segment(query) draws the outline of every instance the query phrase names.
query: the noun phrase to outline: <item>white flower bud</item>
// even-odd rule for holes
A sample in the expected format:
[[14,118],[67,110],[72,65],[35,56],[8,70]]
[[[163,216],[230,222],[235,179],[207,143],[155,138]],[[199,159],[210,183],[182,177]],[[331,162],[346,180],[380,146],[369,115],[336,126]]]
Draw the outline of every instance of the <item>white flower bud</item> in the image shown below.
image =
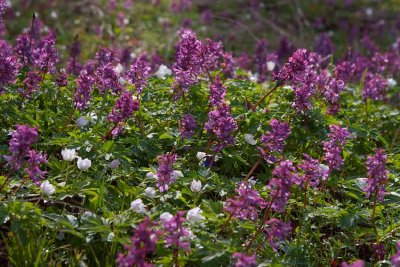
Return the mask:
[[86,118],[82,116],[83,117],[78,118],[77,122],[77,126],[81,128],[86,126],[89,122]]
[[158,179],[158,178],[157,174],[156,174],[152,172],[148,172],[146,175],[147,178],[150,179]]
[[199,207],[197,207],[188,211],[187,214],[186,219],[191,222],[193,222],[195,223],[200,221],[204,219],[205,219],[205,217],[201,215],[202,211]]
[[158,78],[163,79],[165,79],[167,75],[168,76],[172,74],[171,70],[166,66],[164,65],[160,65],[158,70],[155,74]]
[[66,148],[61,151],[61,154],[63,158],[63,160],[68,161],[73,161],[77,156],[75,149],[66,149]]
[[202,160],[208,155],[204,152],[197,152],[197,153],[196,157],[200,160]]
[[201,181],[193,180],[191,184],[191,188],[190,186],[191,191],[196,193],[201,191],[201,185],[202,187]]
[[181,177],[184,177],[183,173],[180,171],[173,171],[172,176],[173,179],[176,180]]
[[160,215],[160,220],[164,221],[163,222],[171,220],[173,217],[173,215],[172,214],[168,212],[165,212]]
[[155,197],[156,193],[155,189],[152,187],[148,187],[145,189],[145,193],[146,197],[153,198]]
[[78,157],[77,166],[80,170],[85,171],[87,171],[91,166],[91,160],[87,159],[87,158],[82,160],[82,158],[80,157]]
[[112,169],[115,169],[119,167],[120,163],[121,162],[117,159],[114,160],[109,163],[109,167]]
[[40,187],[43,193],[49,196],[55,193],[56,190],[54,186],[47,180],[46,180],[41,183]]
[[272,72],[275,68],[276,65],[275,62],[272,61],[268,61],[267,64],[267,68],[269,72]]
[[255,145],[256,144],[256,140],[255,140],[253,135],[251,134],[245,134],[244,137],[244,139],[247,143],[251,145]]
[[146,208],[141,199],[137,199],[131,202],[131,207],[132,211],[139,213],[144,213],[146,212]]

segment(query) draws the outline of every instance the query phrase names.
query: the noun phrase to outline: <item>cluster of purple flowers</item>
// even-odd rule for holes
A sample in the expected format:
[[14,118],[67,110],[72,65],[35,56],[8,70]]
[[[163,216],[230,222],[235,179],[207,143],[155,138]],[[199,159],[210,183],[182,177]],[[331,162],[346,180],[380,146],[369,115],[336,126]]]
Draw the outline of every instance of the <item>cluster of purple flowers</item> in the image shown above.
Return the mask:
[[118,58],[117,57],[116,52],[111,49],[103,47],[99,47],[101,48],[97,51],[96,56],[95,56],[100,66],[101,66],[105,65],[109,63],[113,63],[118,62]]
[[[331,76],[327,74],[327,71],[325,71],[320,74],[320,78],[319,80],[323,85],[323,94],[324,98],[329,105],[327,112],[329,114],[335,114],[339,111],[340,105],[339,98],[340,94],[345,88],[345,83],[341,80]],[[321,74],[325,76],[326,77],[325,79],[321,77]]]
[[287,202],[290,197],[291,193],[291,185],[298,183],[299,178],[296,173],[296,169],[292,162],[288,160],[283,160],[275,167],[272,173],[273,177],[269,182],[267,187],[270,191],[270,195],[271,199],[268,205],[270,205],[272,210],[279,212],[283,212],[286,206]]
[[29,71],[26,76],[26,77],[23,81],[24,86],[25,88],[25,92],[24,90],[23,95],[29,97],[31,93],[32,93],[38,90],[39,88],[39,84],[42,80],[42,78],[39,72],[37,71]]
[[51,33],[43,38],[42,39],[38,47],[34,50],[33,51],[33,59],[35,66],[39,68],[42,72],[46,72],[49,71],[52,73],[56,72],[55,71],[55,65],[59,62],[59,58],[57,49],[55,47],[55,34]]
[[[268,74],[271,74],[275,68],[275,65],[278,65],[278,55],[275,53],[269,53],[267,47],[267,41],[264,39],[260,39],[256,44],[254,50],[254,56],[253,58],[255,71],[257,74],[257,81],[261,83],[266,81],[268,77]],[[272,64],[273,68],[270,65]]]
[[307,184],[311,186],[312,187],[316,187],[320,184],[320,180],[326,180],[329,174],[329,167],[327,166],[321,165],[319,161],[306,154],[304,154],[304,159],[301,164],[298,165],[298,169],[302,170],[304,172],[303,174],[298,176],[300,184],[302,185]]
[[281,122],[273,118],[270,122],[271,131],[268,131],[259,138],[262,144],[262,147],[258,147],[261,153],[265,160],[269,163],[273,163],[277,161],[277,159],[274,155],[275,152],[282,153],[285,145],[285,140],[287,139],[291,132],[290,128],[288,123]]
[[394,267],[400,267],[400,241],[398,241],[396,247],[397,247],[397,251],[396,254],[393,255],[390,259],[391,262]]
[[116,124],[128,119],[133,115],[133,112],[139,110],[139,103],[132,95],[132,93],[128,91],[120,95],[113,108],[112,111],[107,117],[108,120]]
[[190,243],[188,240],[190,233],[187,228],[184,227],[183,224],[185,221],[184,215],[184,211],[178,211],[175,216],[168,220],[164,220],[163,225],[165,232],[165,237],[166,247],[171,247],[174,249],[182,249],[186,251],[190,251]]
[[151,228],[154,224],[150,219],[146,218],[143,222],[138,225],[135,232],[131,238],[131,244],[123,246],[126,251],[126,254],[120,253],[118,255],[117,262],[119,267],[125,267],[136,266],[149,267],[154,266],[146,261],[146,257],[150,255],[155,252],[158,239],[159,233],[161,232]]
[[385,167],[386,161],[388,156],[385,154],[383,149],[376,149],[376,153],[372,156],[368,156],[366,163],[368,174],[368,178],[366,187],[364,189],[366,193],[366,197],[368,198],[375,195],[378,200],[382,202],[385,195],[386,194],[385,189],[385,185],[387,182],[387,176],[388,172]]
[[185,139],[191,138],[194,134],[197,127],[198,126],[196,121],[191,114],[186,114],[181,118],[180,122],[180,126],[179,128],[182,138]]
[[102,93],[103,94],[111,88],[112,92],[117,94],[123,90],[122,86],[119,81],[119,74],[116,72],[112,63],[105,63],[107,64],[100,65],[98,69],[96,70],[96,74],[97,86],[101,94]]
[[211,106],[216,107],[224,103],[226,94],[226,87],[224,87],[221,81],[219,76],[217,75],[214,80],[214,82],[210,84],[210,89],[209,102]]
[[93,87],[95,83],[95,79],[91,76],[86,73],[84,70],[76,80],[77,86],[77,88],[74,94],[74,105],[80,110],[81,110],[85,109],[92,96]]
[[329,169],[340,170],[344,162],[341,156],[341,152],[343,147],[346,143],[346,139],[351,135],[347,128],[343,128],[339,126],[335,125],[329,125],[330,133],[328,134],[329,140],[322,142],[325,156],[325,159],[329,165]]
[[13,54],[12,52],[12,48],[9,44],[2,40],[0,40],[0,94],[2,94],[3,90],[4,92],[3,87],[14,82],[20,67],[20,65],[17,59]]
[[168,190],[170,185],[174,182],[173,173],[173,165],[176,161],[177,157],[177,155],[173,153],[167,153],[169,154],[160,155],[157,157],[158,165],[158,169],[157,174],[158,178],[157,185],[159,188],[160,192],[164,192]]
[[234,144],[235,140],[232,134],[238,127],[236,122],[230,113],[230,107],[225,103],[220,104],[215,110],[210,111],[208,114],[208,119],[205,124],[205,128],[208,132],[216,135],[219,139],[219,143],[213,147],[213,151],[219,151],[226,147],[226,146]]
[[365,77],[363,89],[362,94],[363,99],[365,99],[369,98],[373,100],[381,100],[384,98],[384,94],[387,87],[387,80],[383,78],[380,74],[373,74],[369,72],[368,72]]
[[279,247],[279,242],[289,236],[292,229],[291,224],[289,223],[285,223],[280,220],[276,218],[272,218],[266,222],[267,227],[264,230],[267,235],[268,240],[271,246],[275,252],[277,252]]
[[174,0],[171,2],[170,9],[171,11],[177,13],[181,13],[185,11],[190,9],[192,5],[192,1],[190,0]]
[[248,254],[244,253],[237,252],[232,254],[232,257],[236,260],[235,267],[252,267],[257,266],[256,255],[257,254],[250,255],[246,255]]
[[10,141],[9,142],[9,150],[12,155],[3,157],[9,162],[7,164],[17,171],[20,170],[23,164],[28,163],[24,170],[33,181],[38,184],[40,179],[44,179],[43,178],[46,172],[41,170],[40,167],[41,164],[47,163],[46,155],[41,152],[37,152],[29,147],[38,140],[38,135],[37,128],[32,128],[26,125],[16,125],[16,130],[12,132]]
[[258,217],[258,210],[265,208],[266,204],[265,202],[257,190],[251,188],[250,184],[246,181],[242,181],[236,190],[237,194],[234,198],[228,198],[225,205],[224,210],[230,213],[232,217],[237,218],[244,220],[249,219],[255,221]]
[[127,77],[130,82],[135,85],[136,91],[139,95],[142,92],[147,83],[147,80],[150,75],[151,67],[148,61],[147,60],[145,55],[142,55],[137,58],[131,66],[130,69],[127,74]]

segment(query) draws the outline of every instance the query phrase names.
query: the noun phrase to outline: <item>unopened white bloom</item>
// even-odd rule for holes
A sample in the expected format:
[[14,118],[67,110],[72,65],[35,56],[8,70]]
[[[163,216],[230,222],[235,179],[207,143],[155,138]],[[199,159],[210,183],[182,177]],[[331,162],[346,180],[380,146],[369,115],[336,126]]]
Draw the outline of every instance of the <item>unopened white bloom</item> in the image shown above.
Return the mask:
[[157,174],[156,174],[152,172],[148,172],[146,175],[147,178],[150,179],[158,179],[158,178]]
[[156,193],[155,189],[152,187],[148,187],[145,189],[145,193],[146,197],[153,198],[155,197]]
[[271,72],[275,69],[276,63],[272,61],[268,61],[267,64],[267,68],[269,72]]
[[41,183],[40,187],[43,193],[50,196],[51,195],[56,191],[55,187],[47,180],[46,180]]
[[168,67],[164,65],[160,65],[158,70],[155,74],[158,78],[163,79],[165,79],[167,75],[168,76],[172,74],[172,72]]
[[245,134],[244,137],[244,139],[247,143],[251,145],[255,145],[256,144],[256,140],[255,140],[253,135],[251,134]]
[[89,122],[86,118],[82,116],[83,117],[78,118],[77,122],[77,126],[80,127],[85,127]]
[[257,181],[255,180],[254,176],[251,176],[249,180],[248,181],[250,184],[254,186],[255,185]]
[[173,215],[172,214],[168,212],[165,212],[160,215],[160,220],[164,221],[163,222],[171,220],[173,217]]
[[131,207],[132,211],[139,213],[144,213],[146,212],[146,208],[141,199],[137,199],[131,202]]
[[109,163],[109,167],[112,169],[115,169],[119,167],[120,161],[117,159],[114,160]]
[[205,217],[201,215],[202,211],[199,207],[197,207],[188,211],[187,214],[186,219],[191,222],[193,222],[195,223],[200,221],[204,219]]
[[208,155],[204,152],[197,152],[196,157],[200,160],[202,160]]
[[75,149],[68,149],[66,148],[61,151],[61,154],[63,158],[63,160],[67,161],[71,161],[75,159],[77,156]]
[[254,74],[251,72],[248,73],[249,77],[249,80],[252,82],[257,82],[258,80],[259,73],[258,75],[258,73],[254,73]]
[[173,179],[175,180],[181,177],[184,177],[183,173],[180,171],[173,171],[172,176]]
[[193,180],[191,184],[191,188],[190,186],[191,191],[196,193],[201,191],[201,185],[202,187],[201,181]]
[[115,72],[119,74],[121,74],[123,70],[123,67],[119,62],[116,67],[114,69]]
[[57,14],[53,9],[50,15],[51,18],[56,19],[58,18],[58,15]]
[[87,171],[91,166],[91,160],[90,160],[86,158],[87,159],[83,159],[80,157],[78,157],[77,166],[80,170],[85,171]]
[[397,85],[397,81],[392,78],[389,78],[387,81],[388,86],[391,88],[395,87]]

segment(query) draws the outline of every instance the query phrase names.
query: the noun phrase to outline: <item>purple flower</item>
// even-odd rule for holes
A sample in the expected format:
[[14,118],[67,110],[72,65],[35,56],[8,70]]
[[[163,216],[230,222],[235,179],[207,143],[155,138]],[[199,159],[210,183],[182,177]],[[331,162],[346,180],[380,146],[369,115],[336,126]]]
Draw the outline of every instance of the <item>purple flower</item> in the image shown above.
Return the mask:
[[96,58],[98,61],[100,66],[105,65],[109,63],[113,63],[118,62],[118,58],[115,52],[115,51],[112,50],[107,48],[101,47],[100,48],[96,54]]
[[46,163],[47,163],[47,156],[41,152],[38,153],[34,150],[29,150],[27,153],[28,160],[27,161],[28,166],[24,169],[25,171],[35,184],[39,185],[39,181],[42,180],[47,172],[40,169],[40,165]]
[[0,0],[0,19],[1,21],[2,17],[5,13],[7,8],[7,4],[5,0]]
[[336,65],[334,71],[335,75],[334,75],[336,79],[341,80],[347,83],[348,82],[354,79],[355,71],[355,64],[348,61],[344,61]]
[[32,63],[32,52],[31,45],[34,44],[33,40],[31,41],[30,35],[27,33],[23,33],[17,37],[17,42],[15,50],[15,54],[19,56],[21,60],[24,64]]
[[268,77],[268,73],[272,72],[274,68],[271,69],[268,65],[271,61],[275,65],[278,61],[278,55],[274,53],[269,53],[267,47],[267,41],[263,39],[262,39],[257,42],[257,43],[254,50],[254,57],[253,59],[254,63],[255,71],[258,75],[258,82],[262,83],[262,82],[266,81]]
[[290,223],[285,223],[280,220],[276,218],[272,218],[266,222],[267,226],[264,230],[266,233],[268,237],[269,242],[274,251],[277,252],[279,247],[278,246],[280,241],[284,239],[289,236],[292,229]]
[[300,74],[305,71],[305,70],[308,65],[308,53],[306,49],[299,49],[290,57],[289,58],[288,63],[285,64],[280,71],[277,76],[277,79],[284,81],[290,81],[294,79]]
[[220,42],[214,42],[209,39],[206,39],[207,43],[203,45],[202,49],[202,53],[204,58],[204,62],[203,63],[206,69],[209,70],[213,70],[218,68],[219,62],[224,53],[222,43]]
[[104,94],[104,93],[110,89],[113,91],[111,92],[117,93],[122,92],[123,88],[119,81],[119,74],[115,71],[114,66],[110,63],[109,63],[101,65],[97,70],[96,73],[96,79],[97,83],[100,93]]
[[128,267],[132,266],[145,267],[149,267],[154,266],[146,261],[146,257],[150,255],[156,251],[156,245],[158,240],[158,236],[162,233],[160,231],[153,229],[154,223],[150,219],[146,218],[143,222],[138,225],[135,232],[131,238],[131,243],[128,245],[124,245],[125,253],[119,253],[117,258],[117,262],[119,267]]
[[368,156],[366,163],[367,170],[368,176],[367,184],[364,190],[366,193],[366,197],[369,198],[374,195],[376,196],[377,200],[383,202],[383,199],[386,193],[384,187],[387,182],[387,176],[388,172],[385,167],[387,159],[387,155],[385,154],[383,149],[376,149],[376,153],[372,156]]
[[214,134],[218,137],[219,141],[218,145],[214,146],[214,151],[219,151],[228,145],[232,145],[235,141],[232,135],[234,130],[238,128],[236,121],[233,118],[230,113],[230,108],[227,104],[223,103],[218,106],[216,110],[210,111],[208,114],[208,119],[205,125],[205,129],[207,129],[210,133]]
[[168,190],[170,185],[174,182],[173,173],[173,167],[172,165],[176,162],[177,156],[178,155],[174,154],[168,153],[169,154],[160,155],[157,157],[158,165],[158,169],[157,174],[158,178],[157,185],[159,188],[160,192],[164,192]]
[[193,84],[197,82],[197,76],[201,73],[203,62],[202,51],[203,53],[202,43],[198,40],[196,36],[191,30],[187,29],[182,29],[180,32],[180,39],[177,45],[176,60],[172,68],[175,75],[175,86],[180,86],[185,92]]
[[116,124],[130,118],[133,114],[133,112],[139,110],[139,102],[135,99],[133,97],[131,93],[129,92],[125,92],[119,97],[114,106],[111,113],[107,116],[107,119],[112,122]]
[[190,9],[192,5],[192,1],[190,0],[172,0],[170,7],[171,12],[180,13],[184,12],[185,11]]
[[330,105],[327,111],[328,114],[334,114],[338,112],[340,107],[339,98],[340,93],[344,90],[345,86],[344,82],[333,77],[331,77],[329,72],[325,70],[325,71],[321,72],[319,76],[319,82],[323,89],[323,92],[324,98],[328,103]]
[[369,72],[368,72],[365,78],[364,83],[362,94],[363,99],[371,98],[373,100],[381,100],[384,98],[385,90],[387,87],[387,80],[384,78],[379,74],[373,74]]
[[57,50],[55,46],[55,36],[52,32],[42,39],[38,48],[34,49],[33,54],[33,58],[35,66],[37,66],[41,71],[45,72],[50,71],[51,73],[55,72],[55,66],[59,61],[58,51]]
[[287,202],[290,197],[291,193],[291,187],[293,183],[298,183],[299,179],[296,173],[296,168],[294,167],[292,162],[288,160],[285,160],[280,162],[278,166],[275,167],[272,173],[274,178],[271,179],[267,187],[270,191],[271,200],[268,205],[271,205],[271,209],[278,212],[283,212],[286,206]]
[[328,33],[322,33],[318,35],[314,45],[314,51],[323,56],[327,56],[332,54],[334,51],[334,46],[330,37]]
[[260,141],[262,142],[263,146],[258,148],[266,161],[269,163],[273,163],[277,161],[277,158],[272,154],[276,152],[278,153],[282,153],[284,148],[286,139],[287,139],[291,132],[290,128],[288,123],[281,122],[273,118],[270,122],[271,131],[268,131],[260,137]]
[[393,266],[396,267],[400,267],[400,241],[398,241],[396,246],[397,248],[397,253],[390,257],[390,260]]
[[38,90],[40,85],[39,83],[42,81],[42,76],[36,71],[31,71],[29,72],[28,72],[26,77],[23,81],[24,87],[25,87],[25,91],[23,95],[29,97],[31,93],[32,93]]
[[263,199],[260,195],[258,191],[251,188],[250,184],[246,181],[242,181],[236,190],[237,194],[234,198],[228,198],[225,205],[224,210],[230,213],[232,217],[237,218],[244,220],[249,219],[255,221],[258,217],[258,210],[265,208],[265,203]]
[[230,53],[225,52],[222,56],[222,61],[220,65],[221,65],[222,71],[227,78],[232,78],[234,74],[234,72],[235,60],[232,54]]
[[308,184],[312,187],[317,187],[321,179],[326,180],[329,174],[329,168],[323,168],[320,163],[317,159],[313,159],[310,155],[304,154],[304,159],[301,164],[298,165],[298,169],[303,170],[304,174],[303,175],[299,175],[299,181],[300,179],[302,185]]
[[35,142],[37,141],[38,137],[38,133],[37,128],[32,128],[26,125],[16,125],[16,130],[12,132],[10,141],[9,142],[9,151],[11,152],[11,156],[4,156],[8,160],[8,164],[12,166],[16,170],[20,169],[26,155],[27,155],[29,147]]
[[151,68],[150,64],[147,60],[145,55],[142,55],[137,58],[131,66],[130,69],[127,74],[127,77],[130,82],[135,85],[136,91],[139,95],[142,92],[147,83],[147,80],[150,75]]
[[226,93],[226,87],[224,87],[218,75],[215,78],[213,83],[211,84],[210,85],[210,92],[209,99],[211,106],[217,106],[221,105],[224,101]]
[[175,216],[168,220],[163,220],[163,224],[165,232],[165,237],[166,247],[171,247],[174,249],[182,249],[186,251],[190,251],[190,243],[191,242],[187,241],[190,234],[187,228],[183,227],[183,222],[185,222],[185,218],[183,216],[184,212],[179,210]]
[[342,128],[336,125],[329,125],[330,131],[328,135],[328,141],[322,141],[325,159],[328,163],[330,169],[340,170],[344,162],[341,156],[342,147],[346,144],[346,139],[350,136],[350,132],[346,128]]
[[246,253],[235,252],[237,253],[233,253],[232,257],[237,260],[236,261],[235,267],[250,267],[257,266],[256,255],[256,254],[251,255],[247,255]]
[[4,57],[0,56],[0,96],[3,92],[4,86],[6,86],[14,82],[18,73],[20,66],[15,56],[8,56]]
[[87,74],[86,75],[86,71],[82,71],[79,77],[79,78],[76,79],[77,87],[76,91],[74,95],[74,105],[80,110],[81,110],[85,109],[92,96],[93,87],[95,83],[95,79]]
[[342,262],[341,267],[364,267],[365,265],[364,261],[362,260],[358,260],[354,262],[350,264],[349,264],[346,262]]
[[197,123],[193,116],[189,114],[187,114],[183,116],[180,121],[180,127],[179,129],[181,133],[181,135],[183,139],[191,138],[194,134],[197,127]]

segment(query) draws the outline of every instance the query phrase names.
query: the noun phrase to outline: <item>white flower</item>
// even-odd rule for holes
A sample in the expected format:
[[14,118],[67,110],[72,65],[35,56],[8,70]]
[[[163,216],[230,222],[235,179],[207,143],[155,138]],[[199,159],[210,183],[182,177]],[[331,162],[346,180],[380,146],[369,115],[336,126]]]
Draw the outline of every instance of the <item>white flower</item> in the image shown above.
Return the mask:
[[184,177],[183,173],[180,171],[173,171],[172,176],[173,179],[175,180],[179,178],[180,177]]
[[254,186],[255,185],[257,181],[255,180],[254,176],[251,176],[249,180],[248,181],[250,184]]
[[82,116],[83,117],[78,118],[77,122],[77,126],[80,127],[85,127],[89,122],[86,118]]
[[117,159],[114,160],[109,163],[109,167],[112,169],[115,169],[119,167],[120,161]]
[[267,67],[268,71],[272,72],[275,68],[276,64],[274,63],[276,62],[270,61],[267,62]]
[[193,180],[191,184],[191,188],[190,186],[191,191],[196,193],[201,191],[201,185],[202,187],[201,181]]
[[91,160],[87,159],[87,158],[82,160],[82,158],[80,157],[78,157],[77,166],[80,170],[85,171],[87,171],[91,166]]
[[244,139],[247,143],[251,145],[255,145],[256,144],[256,140],[255,140],[253,135],[251,134],[245,134],[244,137]]
[[395,87],[397,85],[397,81],[392,78],[389,78],[387,81],[388,87],[391,88]]
[[208,155],[204,152],[197,152],[196,157],[200,160],[202,160]]
[[148,187],[145,189],[145,193],[146,197],[153,198],[155,197],[156,193],[155,189],[152,187]]
[[158,70],[155,74],[158,78],[163,79],[165,79],[167,75],[168,76],[172,74],[171,70],[166,66],[164,65],[160,65]]
[[157,174],[156,174],[152,172],[148,172],[146,175],[147,178],[150,179],[158,179],[158,178]]
[[58,18],[58,15],[57,14],[53,9],[50,15],[51,18],[56,19]]
[[61,154],[63,158],[63,160],[68,161],[73,161],[77,156],[75,149],[68,149],[66,148],[61,151]]
[[160,220],[164,221],[163,222],[171,220],[173,217],[173,215],[172,214],[168,212],[165,212],[160,215]]
[[143,203],[141,199],[137,199],[131,202],[131,207],[132,211],[139,213],[145,213],[146,211],[145,205]]
[[46,180],[41,183],[40,187],[44,194],[48,195],[49,196],[53,194],[56,190],[54,186],[47,180]]
[[124,68],[123,67],[119,62],[114,69],[114,70],[117,74],[121,74]]
[[187,214],[186,219],[191,222],[193,222],[195,223],[200,221],[204,219],[205,217],[201,215],[202,211],[199,207],[197,207],[188,211]]
[[252,82],[257,82],[259,74],[258,73],[254,73],[254,74],[250,71],[248,72],[249,78],[249,80]]

